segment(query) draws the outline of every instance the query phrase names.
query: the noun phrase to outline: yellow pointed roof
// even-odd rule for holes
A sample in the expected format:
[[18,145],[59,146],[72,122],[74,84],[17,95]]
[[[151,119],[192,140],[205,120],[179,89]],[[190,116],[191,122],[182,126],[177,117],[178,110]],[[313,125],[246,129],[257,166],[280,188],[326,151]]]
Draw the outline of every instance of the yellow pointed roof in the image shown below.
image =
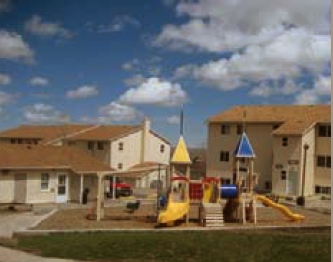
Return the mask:
[[192,162],[189,155],[185,141],[183,137],[181,136],[178,141],[178,143],[175,150],[172,158],[171,163],[176,164],[191,164]]

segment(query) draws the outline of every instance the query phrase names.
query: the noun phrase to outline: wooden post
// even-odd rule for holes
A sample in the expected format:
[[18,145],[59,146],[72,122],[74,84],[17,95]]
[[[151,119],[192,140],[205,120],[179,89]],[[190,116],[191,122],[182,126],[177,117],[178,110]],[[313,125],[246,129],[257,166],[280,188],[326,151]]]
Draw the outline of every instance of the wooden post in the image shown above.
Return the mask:
[[112,180],[112,199],[115,200],[116,198],[116,175],[113,175]]
[[237,157],[236,162],[236,184],[239,183],[239,160]]
[[253,174],[253,160],[252,158],[248,161],[250,161],[249,166],[249,193],[252,194],[253,190],[253,180],[252,182]]
[[[186,193],[187,201],[190,201],[189,187],[190,177],[190,167],[188,164],[186,167],[186,176],[188,179],[187,183],[186,184]],[[189,222],[189,216],[190,210],[186,215],[186,223],[188,226]]]
[[102,177],[100,173],[97,174],[98,178],[98,182],[97,195],[97,202],[96,213],[96,217],[97,221],[100,221],[101,219],[101,193],[102,189],[101,191],[102,183]]
[[80,204],[83,204],[83,192],[84,178],[83,174],[81,174],[80,177],[80,194],[79,198]]
[[257,212],[256,199],[257,198],[253,197],[253,209],[254,221],[253,221],[255,225],[257,222]]

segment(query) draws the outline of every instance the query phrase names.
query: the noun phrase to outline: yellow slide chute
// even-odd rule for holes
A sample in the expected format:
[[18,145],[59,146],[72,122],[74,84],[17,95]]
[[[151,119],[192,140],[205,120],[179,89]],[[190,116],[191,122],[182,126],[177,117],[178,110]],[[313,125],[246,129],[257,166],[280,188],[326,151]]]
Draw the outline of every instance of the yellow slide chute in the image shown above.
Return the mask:
[[284,206],[280,204],[278,204],[266,197],[261,195],[257,195],[256,198],[258,200],[267,205],[276,209],[282,213],[284,215],[294,221],[297,221],[304,220],[305,217],[302,215],[291,212],[291,210]]
[[212,195],[213,190],[213,186],[215,185],[211,184],[205,184],[204,188],[203,201],[205,203],[209,203]]
[[159,214],[158,221],[158,223],[162,224],[166,224],[181,219],[188,213],[190,208],[190,203],[188,198],[187,201],[183,202],[175,202],[173,201],[173,197],[170,195],[167,207],[167,209]]

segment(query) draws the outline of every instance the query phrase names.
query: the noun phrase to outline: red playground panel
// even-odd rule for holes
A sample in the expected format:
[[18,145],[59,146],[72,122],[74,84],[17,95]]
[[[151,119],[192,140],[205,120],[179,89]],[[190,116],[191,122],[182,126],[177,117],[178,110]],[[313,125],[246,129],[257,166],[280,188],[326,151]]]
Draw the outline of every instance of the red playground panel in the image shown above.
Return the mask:
[[202,183],[190,183],[189,186],[189,195],[191,200],[201,200],[203,198],[203,194]]

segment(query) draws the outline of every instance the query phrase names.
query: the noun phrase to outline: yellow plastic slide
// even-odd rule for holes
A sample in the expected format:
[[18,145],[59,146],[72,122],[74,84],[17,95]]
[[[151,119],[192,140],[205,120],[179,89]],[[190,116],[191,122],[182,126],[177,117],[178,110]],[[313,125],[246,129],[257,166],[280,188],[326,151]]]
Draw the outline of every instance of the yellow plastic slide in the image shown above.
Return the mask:
[[206,184],[204,188],[203,202],[205,203],[209,203],[213,190],[213,184],[209,184],[206,188]]
[[190,206],[189,200],[188,200],[185,202],[174,202],[172,196],[170,196],[166,211],[162,211],[159,215],[158,219],[158,223],[163,224],[164,224],[176,221],[176,220],[180,219],[189,212]]
[[258,200],[269,206],[274,208],[278,210],[284,215],[294,221],[297,221],[304,220],[305,217],[302,215],[291,212],[291,210],[284,206],[280,204],[278,204],[274,202],[268,198],[262,195],[257,195],[256,198]]

